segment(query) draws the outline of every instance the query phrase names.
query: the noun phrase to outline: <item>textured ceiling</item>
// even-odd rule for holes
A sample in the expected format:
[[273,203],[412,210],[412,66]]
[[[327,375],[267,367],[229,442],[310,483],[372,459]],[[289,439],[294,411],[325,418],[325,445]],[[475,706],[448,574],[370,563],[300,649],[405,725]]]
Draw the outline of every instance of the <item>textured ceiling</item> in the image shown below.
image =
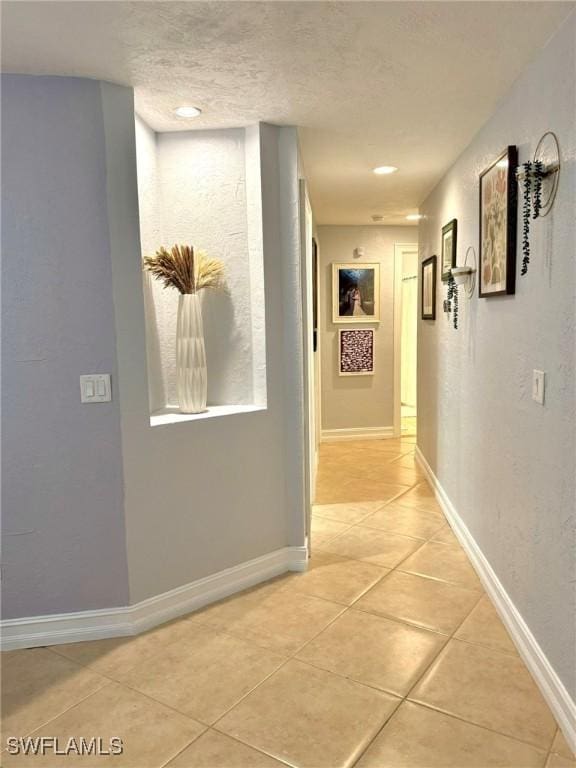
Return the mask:
[[[383,214],[383,223],[406,223],[404,216],[413,211],[486,120],[516,78],[576,4],[557,2],[2,2],[2,70],[25,73],[85,76],[135,86],[137,112],[157,131],[239,126],[261,121],[298,126],[315,215],[320,224],[367,224],[373,214]],[[175,118],[172,110],[183,103],[201,106],[203,116],[190,122]],[[401,170],[392,176],[375,177],[370,170],[380,164],[394,164]]]

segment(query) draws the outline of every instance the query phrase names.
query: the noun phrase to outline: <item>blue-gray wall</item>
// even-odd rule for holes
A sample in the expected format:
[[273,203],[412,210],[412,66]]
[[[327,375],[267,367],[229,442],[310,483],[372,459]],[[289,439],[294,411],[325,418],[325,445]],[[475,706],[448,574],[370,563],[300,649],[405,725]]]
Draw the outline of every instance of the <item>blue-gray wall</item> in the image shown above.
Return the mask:
[[[5,76],[2,93],[4,302],[4,458],[3,618],[15,618],[125,606],[286,547],[304,544],[301,350],[297,173],[296,129],[256,126],[248,131],[253,225],[265,274],[267,407],[257,412],[151,428],[149,414],[133,95],[128,87],[64,77]],[[78,376],[95,371],[112,373],[113,403],[81,405]]]
[[4,618],[94,609],[128,604],[128,597],[119,401],[115,396],[110,404],[81,405],[78,379],[81,373],[109,372],[115,389],[117,367],[106,191],[106,159],[100,83],[83,79],[8,75],[2,77],[2,255],[3,394],[2,405],[3,505],[2,582]]
[[[437,321],[420,321],[418,340],[418,445],[482,553],[570,695],[576,697],[575,551],[576,541],[576,405],[574,386],[576,371],[574,314],[576,229],[574,216],[576,200],[575,74],[576,17],[574,13],[520,77],[500,106],[421,206],[420,258],[441,252],[441,227],[453,218],[458,219],[458,264],[463,264],[467,248],[472,244],[478,253],[478,176],[509,143],[518,146],[520,164],[530,159],[543,132],[553,129],[560,141],[562,168],[556,200],[550,216],[531,223],[531,259],[527,276],[520,276],[521,208],[519,204],[516,295],[483,299],[461,299],[458,331],[454,331],[441,310],[446,287],[439,283],[436,300]],[[533,368],[546,371],[546,399],[543,407],[531,398]]]

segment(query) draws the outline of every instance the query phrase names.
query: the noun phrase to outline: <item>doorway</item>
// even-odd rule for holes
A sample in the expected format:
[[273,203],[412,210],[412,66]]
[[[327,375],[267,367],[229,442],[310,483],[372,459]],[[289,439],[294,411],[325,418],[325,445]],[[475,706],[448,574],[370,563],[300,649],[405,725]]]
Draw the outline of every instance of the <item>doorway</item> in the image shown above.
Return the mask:
[[317,244],[313,234],[313,216],[305,180],[301,179],[299,185],[300,238],[301,260],[303,352],[304,374],[303,380],[304,388],[304,401],[306,409],[304,427],[304,454],[305,458],[304,485],[305,531],[309,554],[311,550],[311,512],[315,496],[317,466],[320,437],[320,369],[319,341],[317,329],[318,299],[317,258]]
[[395,357],[394,430],[395,436],[415,436],[417,428],[417,318],[418,296],[418,244],[395,244],[395,310],[394,317],[395,321],[394,336]]

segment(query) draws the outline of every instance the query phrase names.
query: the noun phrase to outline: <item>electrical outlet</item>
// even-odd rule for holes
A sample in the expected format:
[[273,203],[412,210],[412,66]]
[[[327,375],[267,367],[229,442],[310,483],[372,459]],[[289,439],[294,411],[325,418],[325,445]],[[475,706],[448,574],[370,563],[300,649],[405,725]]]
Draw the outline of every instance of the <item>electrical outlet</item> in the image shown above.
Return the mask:
[[542,405],[544,404],[545,394],[545,372],[544,371],[533,369],[532,394],[532,399],[536,402]]

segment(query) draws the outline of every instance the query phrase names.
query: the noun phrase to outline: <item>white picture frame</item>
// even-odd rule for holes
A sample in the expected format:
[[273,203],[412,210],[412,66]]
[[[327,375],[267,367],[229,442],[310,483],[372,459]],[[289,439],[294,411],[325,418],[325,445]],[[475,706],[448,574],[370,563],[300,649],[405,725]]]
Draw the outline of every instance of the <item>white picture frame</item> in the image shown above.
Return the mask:
[[332,267],[332,317],[333,323],[378,323],[380,319],[380,264],[376,262],[361,262],[345,263],[333,262]]

